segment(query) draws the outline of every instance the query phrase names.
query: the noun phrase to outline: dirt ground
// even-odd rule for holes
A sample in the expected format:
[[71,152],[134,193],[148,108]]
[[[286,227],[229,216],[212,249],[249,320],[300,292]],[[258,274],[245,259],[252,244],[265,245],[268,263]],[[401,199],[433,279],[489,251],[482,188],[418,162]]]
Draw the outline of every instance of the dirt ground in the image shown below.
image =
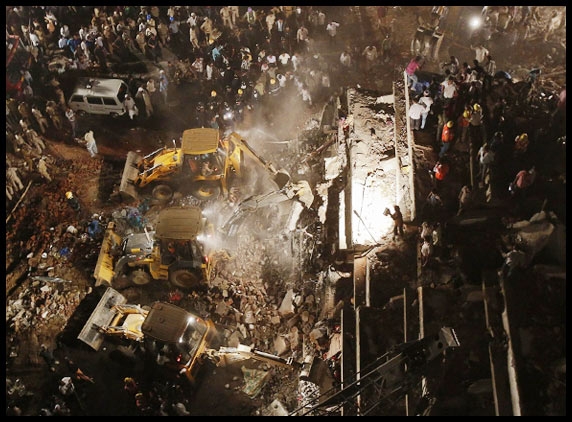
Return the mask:
[[[178,380],[167,376],[154,364],[152,372],[139,361],[126,361],[114,354],[114,348],[97,353],[79,343],[75,338],[103,291],[93,286],[93,274],[101,238],[91,239],[83,233],[95,213],[102,225],[139,204],[123,204],[115,196],[127,151],[151,152],[177,136],[188,111],[181,107],[165,109],[156,120],[143,128],[91,116],[79,122],[83,129],[95,128],[99,154],[94,159],[79,145],[48,137],[49,168],[54,180],[48,184],[34,174],[33,182],[18,208],[7,204],[7,301],[13,313],[27,314],[28,323],[19,325],[11,321],[7,328],[7,380],[24,383],[27,393],[10,395],[27,415],[37,415],[40,408],[52,405],[60,378],[71,373],[63,358],[71,357],[96,383],[77,382],[77,394],[67,402],[74,415],[127,416],[140,414],[122,388],[124,376],[134,376],[142,385],[171,397],[181,397],[174,386]],[[350,278],[331,269],[333,245],[325,243],[334,228],[324,226],[317,210],[324,198],[317,196],[312,210],[304,210],[299,221],[309,235],[295,239],[283,233],[289,207],[275,206],[247,220],[227,248],[232,258],[221,261],[216,270],[221,284],[232,290],[235,298],[256,297],[258,314],[255,329],[240,329],[233,319],[217,321],[224,341],[237,338],[271,354],[281,349],[276,338],[287,338],[288,349],[298,356],[312,344],[303,344],[318,321],[332,325],[336,318],[326,318],[340,301],[350,301],[353,293]],[[289,410],[299,406],[297,378],[287,369],[275,368],[259,362],[247,361],[220,368],[206,362],[199,384],[183,393],[191,416],[250,416],[264,414],[272,400],[277,399]],[[298,99],[292,102],[276,102],[247,114],[245,121],[237,129],[263,156],[287,169],[295,179],[308,178],[313,186],[324,175],[300,164],[323,140],[309,129],[320,115],[322,103],[317,101],[310,109]],[[398,343],[403,333],[398,327],[402,312],[388,301],[407,289],[413,303],[417,276],[418,220],[407,223],[405,241],[392,242],[389,231],[379,240],[382,244],[371,259],[374,307],[387,310],[377,331],[370,334],[386,346]],[[414,33],[420,16],[426,16],[428,7],[390,7],[389,17],[398,20],[400,36],[395,37],[393,61],[370,72],[332,73],[332,87],[351,86],[382,94],[391,93],[397,67],[406,65],[410,57],[410,35]],[[340,29],[340,41],[362,50],[369,38],[363,35],[379,28],[374,7],[331,8],[331,17],[348,24]],[[519,55],[500,41],[495,52],[499,68],[516,62],[529,68],[546,55],[538,44]],[[489,415],[492,407],[485,399],[475,405],[459,386],[459,402],[452,399],[437,409],[439,413]],[[280,326],[271,321],[288,289],[294,289],[302,303],[296,313],[307,311],[304,322],[290,320]],[[131,303],[147,304],[155,300],[168,301],[170,290],[155,281],[148,286],[121,290]],[[186,294],[178,305],[212,317],[224,289],[217,285],[208,299]],[[268,370],[272,375],[260,394],[253,398],[245,395],[243,367]],[[487,362],[473,359],[463,381],[446,369],[438,383],[475,382],[487,369]],[[427,309],[433,313],[435,328],[442,319],[442,304],[457,300],[449,295],[470,293],[436,289]],[[450,53],[469,61],[473,54],[467,45],[446,37],[440,55],[444,60]],[[334,69],[342,46],[332,47],[323,40],[318,51]],[[38,352],[40,344],[46,344],[59,362],[52,371]],[[83,205],[79,213],[69,208],[64,195],[70,189]],[[420,168],[432,166],[437,152],[431,150],[418,158]],[[424,197],[430,189],[430,179],[421,176],[417,182],[418,195]],[[483,326],[481,320],[472,320],[460,332],[466,337]],[[459,301],[463,316],[470,321],[471,308],[482,304]],[[432,146],[434,133],[417,133],[416,142]],[[31,267],[36,275],[59,277],[63,282],[43,281],[27,276]],[[445,200],[454,205],[458,186],[452,186]],[[372,31],[356,25],[359,13]],[[295,139],[299,140],[295,151],[282,141]],[[152,207],[141,217],[152,219],[158,210]],[[244,197],[261,186],[243,186]],[[71,224],[80,231],[76,236],[65,232]],[[332,295],[328,277],[338,278]],[[219,217],[228,212],[225,204],[216,209]],[[436,63],[428,63],[427,71],[438,71]],[[244,304],[238,299],[234,305],[244,312]],[[456,367],[467,367],[465,362],[456,362]],[[446,394],[453,394],[439,383]],[[328,325],[328,334],[336,328]],[[476,347],[487,348],[481,341]]]

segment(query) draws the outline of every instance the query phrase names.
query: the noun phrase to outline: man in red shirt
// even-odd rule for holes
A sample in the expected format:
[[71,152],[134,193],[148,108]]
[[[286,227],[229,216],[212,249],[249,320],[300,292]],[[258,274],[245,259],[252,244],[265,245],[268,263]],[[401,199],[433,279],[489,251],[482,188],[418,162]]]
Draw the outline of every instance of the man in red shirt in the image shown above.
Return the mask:
[[442,160],[438,160],[435,165],[433,169],[433,173],[436,187],[439,188],[442,184],[446,177],[450,169],[449,165],[446,161]]
[[441,137],[441,148],[439,154],[440,159],[443,157],[450,147],[454,139],[455,135],[454,128],[453,130],[454,122],[450,119],[443,127]]

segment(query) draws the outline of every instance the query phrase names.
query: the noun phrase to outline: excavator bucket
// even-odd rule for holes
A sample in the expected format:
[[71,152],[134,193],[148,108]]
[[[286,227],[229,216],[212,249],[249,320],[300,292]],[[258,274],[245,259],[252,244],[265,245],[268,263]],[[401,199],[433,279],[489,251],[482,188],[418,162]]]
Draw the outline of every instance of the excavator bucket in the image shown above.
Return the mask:
[[135,188],[134,183],[138,176],[138,164],[144,157],[133,151],[128,151],[127,157],[122,176],[121,182],[119,188],[119,192],[123,200],[130,201],[137,200],[139,197],[136,187]]

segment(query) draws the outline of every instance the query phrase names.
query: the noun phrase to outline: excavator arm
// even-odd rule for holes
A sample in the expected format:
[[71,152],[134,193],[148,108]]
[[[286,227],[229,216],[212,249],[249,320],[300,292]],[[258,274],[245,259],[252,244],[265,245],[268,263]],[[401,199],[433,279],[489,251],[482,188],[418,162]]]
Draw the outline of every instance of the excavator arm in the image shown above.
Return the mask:
[[292,357],[286,359],[252,348],[248,346],[239,344],[238,347],[222,347],[218,350],[210,349],[205,350],[205,355],[218,366],[225,366],[235,361],[250,359],[253,359],[267,363],[271,365],[275,365],[290,369],[302,368],[302,364],[298,362],[294,361]]

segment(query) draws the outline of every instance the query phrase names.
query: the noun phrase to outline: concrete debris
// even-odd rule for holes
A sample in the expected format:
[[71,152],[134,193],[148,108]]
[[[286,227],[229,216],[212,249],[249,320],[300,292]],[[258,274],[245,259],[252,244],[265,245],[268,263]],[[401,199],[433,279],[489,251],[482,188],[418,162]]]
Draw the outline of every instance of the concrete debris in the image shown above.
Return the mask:
[[270,377],[270,372],[262,370],[245,368],[247,367],[243,366],[241,368],[244,378],[245,384],[241,390],[250,397],[255,398],[260,392]]
[[291,289],[289,289],[283,299],[278,311],[280,315],[284,318],[287,318],[293,315],[295,310],[293,301],[294,297],[294,291]]
[[262,411],[262,416],[288,416],[288,412],[282,403],[278,400],[274,400],[274,401]]

